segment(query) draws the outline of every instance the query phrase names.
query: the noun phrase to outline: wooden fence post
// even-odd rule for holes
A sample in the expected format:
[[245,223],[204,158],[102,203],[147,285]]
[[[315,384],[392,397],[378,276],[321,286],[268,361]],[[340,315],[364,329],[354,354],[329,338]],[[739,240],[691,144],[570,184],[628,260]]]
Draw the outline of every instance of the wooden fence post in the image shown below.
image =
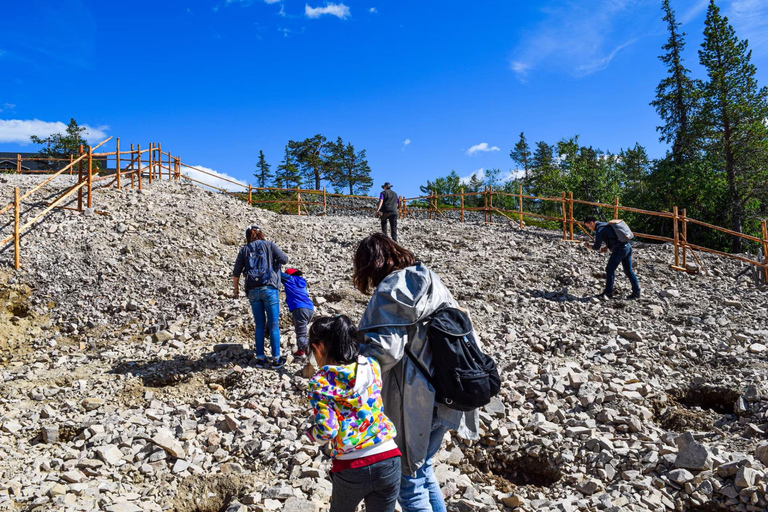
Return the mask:
[[461,194],[460,199],[461,210],[460,215],[460,220],[463,224],[464,222],[464,214],[465,202],[464,189],[463,186],[460,190]]
[[[83,180],[83,164],[81,159],[78,163],[78,184],[81,184]],[[83,195],[82,186],[78,190],[78,211],[83,212],[82,205]],[[83,153],[83,146],[81,143],[79,146],[79,157],[82,157]]]
[[766,285],[768,285],[768,229],[766,220],[762,220],[761,224],[762,232],[763,258],[764,268],[764,272]]
[[568,231],[567,230],[567,221],[566,198],[566,193],[562,191],[561,196],[562,225],[563,237],[564,242],[568,239],[567,236]]
[[524,226],[523,217],[523,190],[522,185],[519,185],[518,207],[519,209],[519,228],[522,230]]
[[298,188],[296,189],[297,195],[297,215],[301,216],[301,197],[300,188]]
[[[162,160],[162,156],[161,143],[157,143],[157,153],[158,173],[158,177],[161,181],[162,179],[163,173]],[[170,168],[169,170],[169,180],[170,178]]]
[[249,182],[248,186],[248,190],[249,206],[253,206],[252,195],[252,186]]
[[135,159],[134,152],[134,147],[133,143],[131,143],[130,148],[131,168],[130,166],[131,188],[132,190],[134,187],[135,161],[133,160]]
[[153,178],[153,143],[150,143],[149,146],[148,156],[149,166],[149,184],[152,184]]
[[682,210],[681,222],[682,220],[682,235],[683,233],[682,242],[682,267],[687,269],[687,247],[688,243],[687,238],[687,223],[686,210],[684,207]]
[[179,180],[180,180],[181,176],[181,162],[180,157],[176,157],[176,179]]
[[92,155],[92,148],[90,145],[88,148],[88,163],[87,186],[87,207],[92,209],[92,162],[93,164]]
[[138,171],[137,169],[138,190],[141,191],[142,189],[142,182],[141,151],[140,144],[137,144],[137,163]]
[[323,190],[323,214],[326,215],[327,211],[327,206],[326,191],[326,187],[323,187],[322,192]]
[[491,208],[489,211],[489,220],[492,225],[493,223],[493,190],[492,186],[488,186],[489,202],[489,207]]
[[571,190],[569,193],[569,238],[572,242],[574,239],[574,210],[573,193]]
[[74,155],[70,153],[70,164],[69,175],[71,176],[73,172],[72,165],[72,164],[74,160]]
[[617,195],[614,200],[614,206],[613,217],[614,219],[618,219],[620,217],[618,216],[619,212],[618,208],[619,206],[619,199]]
[[16,173],[19,174],[21,173],[21,155],[19,154],[17,154],[17,160]]
[[117,188],[121,190],[121,180],[120,157],[120,141],[119,136],[116,140],[116,158]]
[[676,269],[680,269],[679,250],[679,233],[678,224],[679,218],[678,211],[678,207],[674,205],[673,210],[673,232],[674,254],[674,265]]
[[18,270],[20,267],[20,220],[19,222],[20,214],[20,199],[19,188],[15,186],[14,193],[14,263],[14,268]]
[[486,186],[485,185],[482,195],[483,193],[484,205],[484,224],[488,224],[488,198],[487,191],[488,187]]

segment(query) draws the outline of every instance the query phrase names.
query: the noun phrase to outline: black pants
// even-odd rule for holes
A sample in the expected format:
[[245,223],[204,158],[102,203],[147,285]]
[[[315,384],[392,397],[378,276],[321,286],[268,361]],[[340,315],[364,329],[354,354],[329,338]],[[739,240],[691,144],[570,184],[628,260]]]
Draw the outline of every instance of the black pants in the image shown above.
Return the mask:
[[381,229],[384,234],[387,234],[387,221],[389,220],[392,241],[393,240],[397,243],[397,223],[398,213],[382,213],[380,218],[381,224]]

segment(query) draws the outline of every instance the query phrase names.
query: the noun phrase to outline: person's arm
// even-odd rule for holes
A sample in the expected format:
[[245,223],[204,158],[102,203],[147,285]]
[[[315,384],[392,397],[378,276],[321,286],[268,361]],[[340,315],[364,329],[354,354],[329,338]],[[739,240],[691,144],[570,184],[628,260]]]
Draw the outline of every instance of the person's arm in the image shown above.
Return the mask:
[[241,250],[238,254],[234,267],[232,275],[233,279],[233,297],[236,298],[239,296],[239,277],[242,273],[244,269],[244,252]]
[[408,332],[406,326],[383,326],[370,331],[364,332],[362,342],[361,353],[366,356],[375,358],[379,363],[383,374],[387,373],[403,358],[405,345],[408,339]]
[[233,297],[236,298],[239,296],[239,277],[233,276]]
[[313,425],[306,432],[306,434],[312,442],[322,444],[334,438],[338,435],[339,423],[335,410],[325,402],[314,398],[310,395],[309,399],[313,409]]
[[274,256],[275,257],[275,261],[282,265],[287,264],[288,262],[288,258],[274,242],[271,242],[272,247]]
[[383,204],[383,197],[380,196],[380,197],[377,208],[376,213],[379,213]]
[[601,246],[603,242],[603,233],[601,228],[599,228],[595,230],[595,239],[592,248],[597,251],[600,251]]

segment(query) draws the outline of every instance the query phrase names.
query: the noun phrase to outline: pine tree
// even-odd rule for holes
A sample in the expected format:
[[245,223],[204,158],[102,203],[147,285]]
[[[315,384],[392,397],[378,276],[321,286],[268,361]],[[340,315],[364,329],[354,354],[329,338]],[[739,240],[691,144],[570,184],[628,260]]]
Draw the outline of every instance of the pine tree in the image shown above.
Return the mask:
[[668,76],[660,81],[656,89],[656,99],[651,102],[664,123],[663,126],[657,126],[661,141],[671,144],[671,156],[675,164],[681,165],[693,156],[695,149],[695,136],[692,122],[698,109],[697,100],[698,94],[696,82],[690,78],[690,71],[684,66],[682,54],[685,48],[684,33],[679,32],[680,23],[676,21],[675,14],[667,0],[663,0],[662,9],[665,14],[663,19],[667,24],[670,39],[661,47],[666,53],[658,57],[667,67]]
[[290,149],[291,145],[295,142],[290,140],[285,149],[284,159],[278,167],[275,178],[276,186],[279,188],[299,187],[302,182],[302,177],[298,166]]
[[[754,201],[765,203],[768,189],[768,130],[765,123],[768,116],[768,88],[759,88],[755,77],[756,69],[751,62],[751,51],[746,40],[739,40],[726,17],[721,16],[719,8],[710,0],[705,24],[704,39],[699,52],[700,63],[706,70],[708,79],[703,85],[702,121],[707,152],[719,170],[725,175],[732,231],[741,232],[748,214],[747,207]],[[739,253],[742,249],[742,238],[733,236],[732,250]]]
[[30,138],[33,143],[46,145],[38,153],[40,157],[50,159],[41,163],[43,168],[52,170],[56,170],[64,167],[71,156],[79,157],[79,149],[80,145],[87,146],[87,141],[82,137],[87,128],[78,125],[74,118],[71,118],[64,134],[58,133],[43,138],[33,135]]
[[325,180],[329,180],[333,172],[332,165],[328,163],[328,158],[331,148],[326,139],[323,135],[318,134],[313,137],[300,141],[289,141],[289,148],[293,160],[303,176],[309,183],[314,182],[315,190],[321,189],[321,181]]
[[521,132],[519,141],[515,144],[514,149],[510,151],[510,158],[523,169],[524,173],[523,180],[524,184],[528,182],[531,154],[530,148],[524,135],[524,132]]
[[257,167],[257,171],[254,175],[257,180],[257,183],[259,183],[259,187],[266,188],[269,182],[273,175],[270,171],[271,165],[266,162],[264,154],[262,150],[260,150],[259,155],[259,160],[256,166]]
[[334,186],[340,189],[348,187],[350,195],[367,192],[374,183],[370,175],[371,170],[366,157],[366,149],[356,152],[354,147],[350,142],[345,145],[340,136],[335,143],[329,143],[329,157],[327,161],[328,174]]

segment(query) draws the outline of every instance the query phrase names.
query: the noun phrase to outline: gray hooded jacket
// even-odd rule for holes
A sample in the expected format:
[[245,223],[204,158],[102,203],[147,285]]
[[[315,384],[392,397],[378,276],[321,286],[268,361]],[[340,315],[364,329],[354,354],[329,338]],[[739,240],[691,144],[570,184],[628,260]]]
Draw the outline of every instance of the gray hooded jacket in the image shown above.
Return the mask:
[[435,407],[439,421],[457,431],[458,435],[466,439],[478,439],[479,426],[477,410],[466,412],[457,411],[435,403],[435,391],[409,358],[403,356],[406,344],[426,368],[432,369],[432,354],[429,345],[425,343],[427,322],[427,317],[442,306],[456,307],[457,303],[437,275],[422,264],[418,264],[390,274],[377,287],[359,324],[359,329],[364,338],[362,353],[378,360],[382,369],[384,413],[395,423],[397,431],[395,441],[402,453],[402,472],[412,475],[423,465],[426,455]]

